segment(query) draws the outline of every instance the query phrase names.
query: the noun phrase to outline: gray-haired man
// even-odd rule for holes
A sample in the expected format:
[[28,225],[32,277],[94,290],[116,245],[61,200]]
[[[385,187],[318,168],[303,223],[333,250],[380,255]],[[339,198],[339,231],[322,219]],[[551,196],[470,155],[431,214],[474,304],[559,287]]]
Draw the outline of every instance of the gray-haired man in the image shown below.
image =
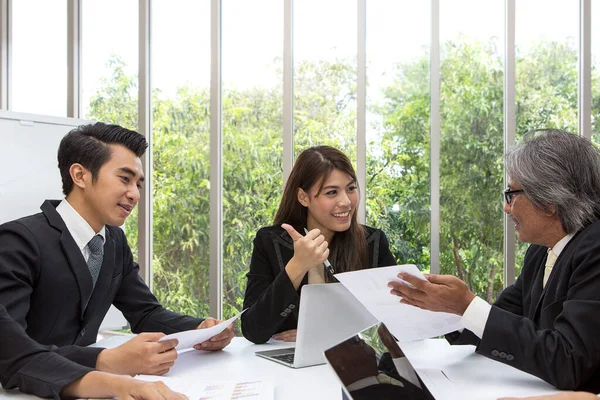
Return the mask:
[[505,202],[504,211],[514,221],[519,240],[531,243],[525,257],[522,273],[514,284],[505,289],[494,304],[490,305],[473,294],[462,281],[451,275],[428,275],[428,281],[422,281],[403,275],[399,277],[413,284],[416,288],[390,283],[392,293],[403,297],[402,302],[429,310],[450,312],[461,315],[465,330],[447,335],[451,344],[472,344],[477,346],[476,352],[539,377],[561,389],[600,391],[600,220],[600,153],[588,139],[558,130],[543,130],[529,133],[524,141],[505,156],[509,187],[504,191]]

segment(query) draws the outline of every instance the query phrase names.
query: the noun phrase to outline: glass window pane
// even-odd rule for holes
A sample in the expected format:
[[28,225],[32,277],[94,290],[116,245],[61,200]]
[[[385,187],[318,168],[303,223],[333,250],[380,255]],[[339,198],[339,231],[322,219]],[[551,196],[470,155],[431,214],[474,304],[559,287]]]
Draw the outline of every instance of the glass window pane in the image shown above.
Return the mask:
[[222,54],[223,76],[223,175],[224,179],[223,200],[223,233],[224,237],[223,260],[223,302],[224,316],[228,318],[242,309],[246,280],[252,249],[252,241],[259,227],[271,225],[282,194],[282,123],[283,91],[282,87],[283,31],[283,2],[279,0],[224,0],[223,5],[223,41]]
[[[138,80],[137,76],[138,62],[138,2],[134,0],[83,0],[81,6],[82,33],[81,52],[81,85],[82,95],[80,107],[82,118],[117,124],[132,130],[137,130],[138,109]],[[135,258],[137,259],[138,239],[138,209],[137,206],[125,222],[126,236]],[[107,20],[113,26],[118,26],[118,29],[107,29]]]
[[503,154],[504,150],[503,117],[504,1],[496,0],[483,2],[475,0],[459,0],[451,2],[440,2],[441,83],[440,112],[441,135],[440,152],[440,273],[457,275],[475,293],[491,303],[503,288],[503,205],[500,195],[503,188]]
[[108,123],[114,123],[137,131],[138,105],[138,26],[139,2],[134,0],[83,0],[81,8],[82,19],[81,68],[81,94],[80,111],[83,118],[93,118]]
[[[578,74],[578,28],[579,2],[575,0],[519,0],[516,4],[516,67],[517,141],[526,132],[533,129],[556,128],[574,132],[578,130],[577,118]],[[525,251],[530,244],[517,241],[517,250],[516,271],[518,276],[522,267]]]
[[[429,153],[430,83],[429,45],[430,41],[430,7],[429,2],[387,0],[367,3],[367,181],[366,196],[367,224],[383,229],[388,237],[391,249],[398,263],[414,263],[422,270],[429,270],[430,260],[430,157]],[[389,50],[392,42],[394,51]]]
[[154,0],[152,4],[152,50],[153,172],[153,273],[154,293],[164,306],[174,311],[190,315],[209,316],[209,283],[210,153],[210,1],[183,0],[175,2],[163,0]]
[[63,0],[22,0],[11,2],[12,8],[12,30],[11,34],[12,48],[11,72],[12,76],[12,111],[61,116],[65,117],[67,113],[67,2]]
[[[356,161],[356,60],[357,38],[357,10],[356,3],[345,0],[305,0],[294,3],[294,144],[296,155],[302,150],[310,146],[325,144],[340,148],[351,160]],[[335,20],[335,29],[331,28]]]
[[519,136],[532,129],[555,128],[577,132],[577,86],[578,19],[579,5],[578,0],[521,0],[516,3],[516,74],[517,132]]

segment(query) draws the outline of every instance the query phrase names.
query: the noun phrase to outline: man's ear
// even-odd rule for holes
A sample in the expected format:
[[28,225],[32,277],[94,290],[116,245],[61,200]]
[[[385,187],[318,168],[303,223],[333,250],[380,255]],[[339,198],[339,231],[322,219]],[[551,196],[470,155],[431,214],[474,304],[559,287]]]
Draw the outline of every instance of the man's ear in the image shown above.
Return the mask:
[[297,198],[301,205],[305,207],[308,207],[308,195],[302,188],[298,188]]
[[544,211],[547,216],[549,217],[553,217],[557,215],[557,206],[553,204],[545,207]]
[[73,163],[69,169],[70,176],[73,181],[75,185],[82,189],[84,189],[87,185],[91,185],[92,178],[90,171],[79,163]]

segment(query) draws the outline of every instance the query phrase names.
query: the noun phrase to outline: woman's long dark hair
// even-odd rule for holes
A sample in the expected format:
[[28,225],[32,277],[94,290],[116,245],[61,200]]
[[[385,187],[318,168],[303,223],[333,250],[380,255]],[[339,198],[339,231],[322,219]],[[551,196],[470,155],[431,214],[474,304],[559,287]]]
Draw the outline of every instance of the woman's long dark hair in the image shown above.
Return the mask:
[[[273,224],[278,225],[285,223],[292,225],[298,232],[303,233],[307,223],[308,209],[298,202],[298,188],[302,189],[308,193],[311,187],[320,181],[322,185],[314,195],[319,197],[323,185],[331,173],[336,169],[348,174],[358,184],[355,171],[348,157],[340,151],[330,146],[315,146],[304,150],[298,157],[287,181],[279,207]],[[335,232],[333,238],[329,244],[330,253],[329,259],[336,273],[361,269],[368,266],[368,251],[364,227],[357,222],[357,213],[354,209],[349,230],[341,232]],[[334,279],[325,272],[327,282]]]

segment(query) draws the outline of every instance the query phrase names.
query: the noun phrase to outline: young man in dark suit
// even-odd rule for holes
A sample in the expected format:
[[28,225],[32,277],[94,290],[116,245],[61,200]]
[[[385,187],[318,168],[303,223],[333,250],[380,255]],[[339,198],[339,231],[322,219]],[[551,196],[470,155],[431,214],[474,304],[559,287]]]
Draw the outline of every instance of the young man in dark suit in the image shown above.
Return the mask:
[[10,317],[4,307],[0,305],[0,379],[3,389],[19,388],[20,391],[41,397],[57,399],[64,397],[81,397],[86,398],[115,397],[119,399],[170,400],[181,400],[188,399],[184,395],[171,391],[163,382],[146,382],[137,380],[128,376],[118,375],[97,371],[73,362],[51,351],[49,347],[41,345],[28,337],[23,328]]
[[[56,352],[77,363],[103,371],[121,374],[165,374],[177,358],[176,341],[157,342],[163,335],[185,330],[210,327],[220,322],[212,318],[201,319],[177,314],[162,307],[138,274],[138,265],[134,261],[121,226],[138,202],[144,177],[140,158],[148,147],[143,135],[116,125],[108,125],[101,122],[76,128],[62,139],[58,152],[58,162],[63,184],[64,200],[43,202],[40,213],[0,225],[0,301],[14,320],[25,328],[27,335],[41,344],[58,346]],[[85,346],[95,342],[100,324],[112,303],[122,311],[135,333],[147,332],[114,349],[89,348]],[[224,332],[197,346],[197,349],[218,350],[228,345],[234,335],[231,325]]]
[[447,275],[429,275],[426,282],[402,274],[398,276],[414,285],[414,289],[400,284],[390,283],[392,293],[402,297],[401,302],[434,311],[442,311],[461,315],[464,331],[446,335],[451,344],[476,344],[476,352],[539,377],[560,389],[600,392],[600,245],[600,154],[590,141],[582,137],[556,130],[531,132],[523,143],[509,152],[506,157],[508,188],[504,193],[505,201],[504,211],[515,224],[519,240],[531,243],[525,257],[522,273],[514,284],[506,288],[492,306],[475,296],[460,279]]

